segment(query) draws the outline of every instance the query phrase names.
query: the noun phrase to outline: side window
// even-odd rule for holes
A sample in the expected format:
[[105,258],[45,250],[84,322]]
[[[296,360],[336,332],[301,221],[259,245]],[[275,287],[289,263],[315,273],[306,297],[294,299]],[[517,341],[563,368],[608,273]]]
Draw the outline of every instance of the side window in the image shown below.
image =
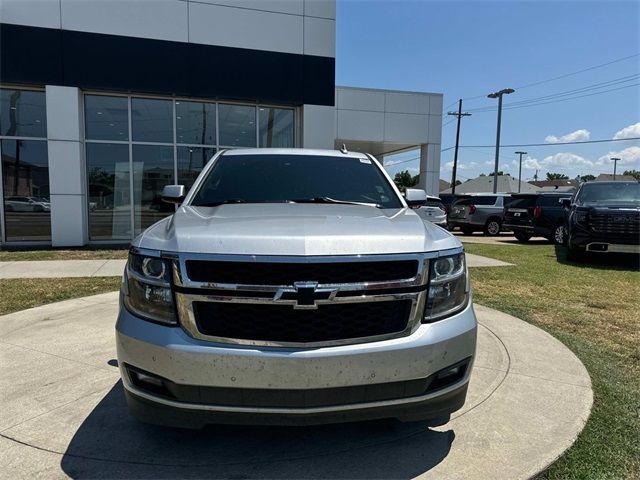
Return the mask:
[[545,207],[560,207],[560,197],[559,197],[555,195],[550,195],[548,196],[542,196],[539,202],[540,206]]

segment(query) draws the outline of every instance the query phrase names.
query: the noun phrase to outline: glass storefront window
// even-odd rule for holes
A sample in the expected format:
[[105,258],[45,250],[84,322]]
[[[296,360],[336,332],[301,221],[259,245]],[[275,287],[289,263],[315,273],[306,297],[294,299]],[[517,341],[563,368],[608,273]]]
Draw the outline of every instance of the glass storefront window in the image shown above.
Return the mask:
[[132,98],[131,108],[132,126],[132,140],[142,142],[173,143],[173,102],[170,100],[164,100],[141,98]]
[[6,139],[1,141],[0,146],[2,153],[2,168],[5,221],[5,233],[7,241],[14,241],[51,240],[51,235],[49,175],[47,148],[47,142],[42,140],[14,140]]
[[288,148],[294,146],[294,112],[290,109],[284,109],[269,107],[259,107],[259,147],[265,147]]
[[209,103],[176,101],[176,137],[177,143],[187,144],[208,145],[216,145],[216,120],[215,103]]
[[162,202],[161,195],[164,185],[174,184],[174,147],[157,145],[139,145],[133,144],[133,182],[135,234],[139,233],[149,226],[174,212],[174,205]]
[[86,158],[87,168],[89,203],[89,235],[91,240],[128,240],[132,237],[131,220],[130,179],[129,149],[127,144],[87,143]]
[[188,192],[195,180],[204,167],[216,152],[216,148],[205,148],[197,147],[177,146],[177,152],[178,184],[184,185]]
[[0,135],[5,136],[38,137],[46,138],[47,134],[46,111],[46,105],[45,92],[41,91],[32,91],[8,89],[0,89]]
[[221,146],[256,147],[256,127],[255,122],[256,108],[252,106],[225,104],[219,104],[219,141]]
[[127,141],[129,136],[128,133],[128,99],[125,97],[114,97],[98,95],[85,95],[85,133],[86,139],[97,140],[106,140]]

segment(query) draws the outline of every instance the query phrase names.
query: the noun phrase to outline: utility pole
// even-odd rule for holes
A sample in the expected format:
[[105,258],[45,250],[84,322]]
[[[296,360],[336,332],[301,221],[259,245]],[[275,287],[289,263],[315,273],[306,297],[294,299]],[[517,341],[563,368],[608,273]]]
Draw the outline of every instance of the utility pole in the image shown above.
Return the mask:
[[451,186],[452,190],[452,194],[455,194],[456,181],[457,165],[458,157],[459,141],[461,121],[461,117],[466,116],[471,116],[471,114],[467,112],[462,113],[462,99],[459,99],[458,106],[458,112],[448,112],[447,115],[453,116],[457,116],[457,123],[456,140],[454,154],[454,161],[452,175],[452,181]]
[[521,176],[522,168],[522,156],[527,154],[527,152],[517,151],[514,153],[519,154],[519,174],[518,178],[519,182],[518,187],[518,193],[522,192],[521,191],[521,186],[522,180]]
[[497,98],[499,102],[498,105],[497,130],[496,139],[496,145],[495,160],[494,169],[493,190],[493,194],[497,193],[498,174],[500,141],[501,121],[502,103],[502,99],[503,95],[508,94],[514,93],[516,91],[512,88],[508,88],[489,94],[488,97],[492,99]]
[[614,163],[613,180],[613,181],[617,181],[616,180],[617,162],[621,159],[616,157],[612,157],[610,158]]

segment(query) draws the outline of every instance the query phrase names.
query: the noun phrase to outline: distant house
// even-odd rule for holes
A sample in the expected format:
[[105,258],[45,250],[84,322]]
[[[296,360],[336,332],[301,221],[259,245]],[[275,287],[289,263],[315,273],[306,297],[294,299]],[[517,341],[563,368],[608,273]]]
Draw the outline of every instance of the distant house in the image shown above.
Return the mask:
[[[540,189],[529,183],[520,181],[507,174],[497,176],[497,193],[518,193],[520,185],[520,193],[535,193]],[[457,186],[455,190],[456,194],[477,193],[493,193],[494,176],[480,176],[474,179],[469,180]],[[443,193],[451,193],[451,187],[440,192]]]
[[439,192],[443,192],[445,189],[450,188],[451,184],[448,182],[442,179],[439,179]]
[[557,179],[553,180],[547,180],[535,181],[529,182],[534,186],[538,187],[538,191],[545,192],[553,191],[560,192],[573,192],[579,185],[579,180],[575,179]]
[[[636,180],[633,176],[627,175],[617,174],[615,177],[615,181],[634,181]],[[594,180],[597,181],[614,181],[614,177],[613,174],[601,174]]]

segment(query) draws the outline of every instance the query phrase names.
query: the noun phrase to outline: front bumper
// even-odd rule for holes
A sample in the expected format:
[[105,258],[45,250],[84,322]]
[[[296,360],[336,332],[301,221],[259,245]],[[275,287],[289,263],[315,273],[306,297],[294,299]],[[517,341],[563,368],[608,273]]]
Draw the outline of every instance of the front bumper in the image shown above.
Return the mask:
[[[143,421],[167,425],[198,428],[210,423],[293,424],[327,423],[390,417],[405,420],[441,417],[459,409],[464,403],[476,345],[476,317],[470,304],[465,310],[449,318],[430,324],[422,325],[410,336],[375,342],[308,349],[242,346],[196,340],[179,328],[162,326],[139,319],[121,307],[116,328],[116,339],[120,369],[131,412]],[[338,394],[322,406],[303,407],[293,406],[289,395],[304,396],[305,392],[334,389],[339,392],[342,387],[394,386],[425,378],[467,359],[468,363],[463,377],[446,386],[422,395],[406,396],[401,387],[394,399],[350,401]],[[209,396],[205,399],[181,401],[137,387],[133,382],[126,365],[158,376],[189,389],[211,387],[224,393],[240,392],[232,398],[248,398],[257,390],[282,390],[282,406],[247,406],[245,401],[236,404]]]
[[574,227],[570,233],[569,244],[570,248],[592,252],[613,253],[619,253],[640,254],[640,238],[632,238],[629,236],[596,234]]

